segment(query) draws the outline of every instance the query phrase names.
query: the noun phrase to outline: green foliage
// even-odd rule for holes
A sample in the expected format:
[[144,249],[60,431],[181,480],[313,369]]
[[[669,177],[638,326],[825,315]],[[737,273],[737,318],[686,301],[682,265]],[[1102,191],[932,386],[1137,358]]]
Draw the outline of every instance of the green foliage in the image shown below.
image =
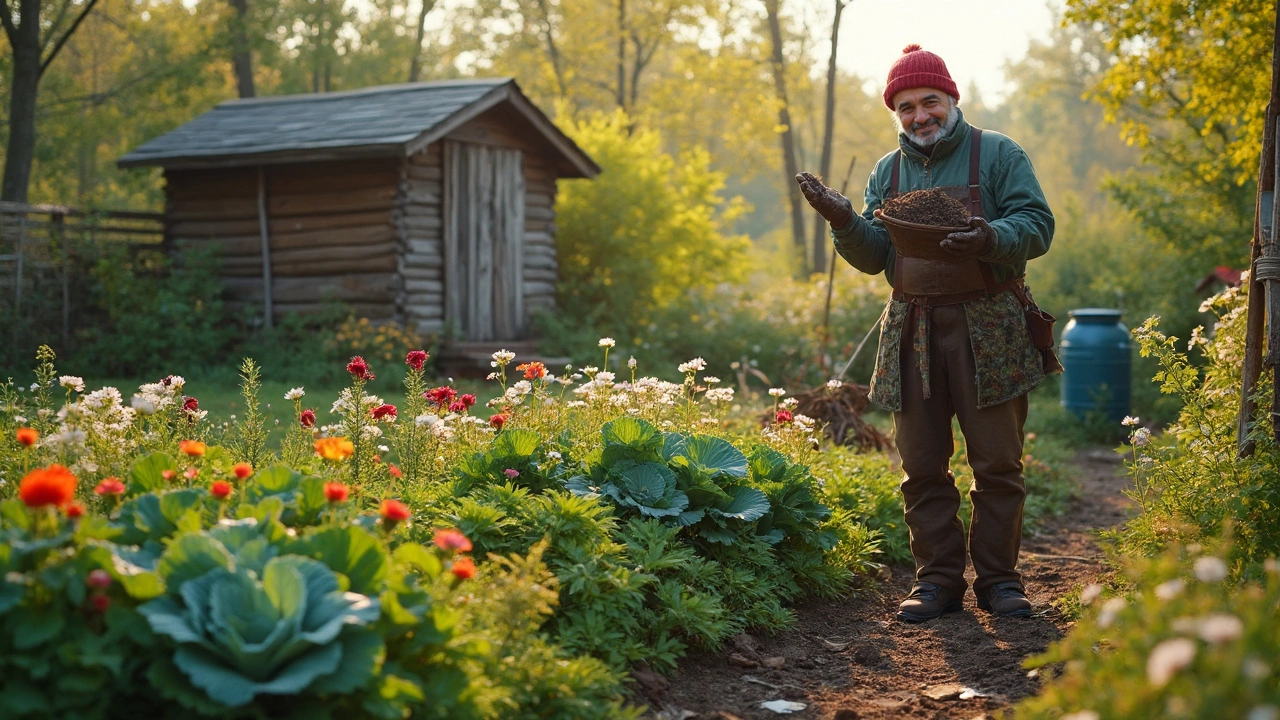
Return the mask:
[[91,293],[94,310],[89,310],[93,323],[80,318],[75,357],[77,364],[110,376],[163,376],[175,365],[196,369],[209,366],[229,344],[235,330],[221,304],[220,261],[209,248],[181,247],[172,256],[152,249],[140,249],[108,245],[92,271]]
[[1199,718],[1272,716],[1280,706],[1280,692],[1275,681],[1274,660],[1280,650],[1280,579],[1273,565],[1259,580],[1238,587],[1221,579],[1226,574],[1225,563],[1217,557],[1173,549],[1156,559],[1134,563],[1125,579],[1139,590],[1128,596],[1092,601],[1070,634],[1028,664],[1037,667],[1061,663],[1065,672],[1050,682],[1039,696],[1023,701],[1016,709],[1018,718],[1044,719],[1070,717],[1090,717],[1108,720],[1142,720],[1156,716]]

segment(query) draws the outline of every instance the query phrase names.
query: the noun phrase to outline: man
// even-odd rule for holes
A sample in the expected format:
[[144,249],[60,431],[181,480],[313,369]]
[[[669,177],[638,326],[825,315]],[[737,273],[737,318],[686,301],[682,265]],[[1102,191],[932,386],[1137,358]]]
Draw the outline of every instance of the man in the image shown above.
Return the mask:
[[[1016,567],[1020,544],[1025,487],[1022,476],[1023,428],[1028,406],[1026,395],[1055,364],[1040,327],[1033,344],[1025,309],[1032,303],[1021,281],[1027,261],[1048,252],[1055,223],[1026,153],[1011,138],[969,126],[958,106],[959,93],[941,57],[910,44],[891,68],[883,97],[899,128],[899,149],[881,158],[868,180],[863,215],[854,214],[850,201],[806,172],[796,176],[807,200],[831,225],[836,250],[852,265],[867,274],[885,273],[894,289],[884,315],[870,399],[891,410],[905,477],[901,485],[917,573],[912,590],[900,606],[898,619],[918,623],[961,608],[967,585],[964,529],[958,514],[961,499],[948,463],[953,453],[952,417],[958,418],[974,477],[968,550],[976,575],[974,586],[978,607],[999,616],[1028,617],[1032,611]],[[949,234],[940,244],[950,257],[948,263],[898,255],[882,220],[881,205],[894,194],[939,187],[969,206],[968,230]]]

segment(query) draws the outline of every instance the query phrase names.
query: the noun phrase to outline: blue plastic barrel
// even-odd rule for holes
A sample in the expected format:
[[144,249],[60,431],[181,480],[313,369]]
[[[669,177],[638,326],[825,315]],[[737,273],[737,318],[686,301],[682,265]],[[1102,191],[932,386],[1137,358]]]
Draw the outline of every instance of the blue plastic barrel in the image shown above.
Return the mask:
[[1129,414],[1131,405],[1131,345],[1129,331],[1120,321],[1121,310],[1103,308],[1084,308],[1068,311],[1069,321],[1063,331],[1059,345],[1059,357],[1064,369],[1061,386],[1061,403],[1080,418],[1092,411],[1101,411],[1108,419],[1118,422]]

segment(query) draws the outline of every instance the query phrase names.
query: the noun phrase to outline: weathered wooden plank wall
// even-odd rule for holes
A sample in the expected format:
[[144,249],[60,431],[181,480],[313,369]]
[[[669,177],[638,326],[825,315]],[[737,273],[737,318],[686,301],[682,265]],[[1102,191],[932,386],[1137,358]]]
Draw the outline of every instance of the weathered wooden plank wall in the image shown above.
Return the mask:
[[443,201],[442,144],[434,143],[402,164],[400,187],[402,191],[397,200],[393,216],[400,248],[399,269],[403,281],[398,303],[406,321],[415,325],[421,333],[440,333],[444,327],[444,256],[442,239]]
[[[266,195],[275,315],[315,312],[329,299],[342,300],[363,316],[378,319],[392,318],[396,312],[398,257],[397,235],[392,213],[401,194],[397,161],[388,159],[295,164],[265,167]],[[171,239],[219,247],[227,300],[233,306],[262,305],[262,253],[258,222],[256,167],[206,170],[167,170],[166,232]]]

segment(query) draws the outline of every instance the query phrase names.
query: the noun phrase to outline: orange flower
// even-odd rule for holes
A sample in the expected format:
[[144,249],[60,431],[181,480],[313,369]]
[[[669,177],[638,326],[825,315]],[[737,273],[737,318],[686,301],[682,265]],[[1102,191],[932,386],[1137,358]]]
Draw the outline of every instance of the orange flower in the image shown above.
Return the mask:
[[179,450],[188,456],[195,457],[203,456],[208,448],[204,442],[193,440],[184,440],[179,443]]
[[315,452],[326,460],[337,462],[342,461],[354,453],[354,446],[352,442],[343,437],[327,437],[315,441],[314,446]]
[[433,539],[434,543],[443,550],[452,551],[468,552],[472,550],[472,542],[459,531],[455,529],[443,529],[435,531]]
[[394,464],[388,462],[388,471],[391,476],[397,478],[403,478],[403,472]]
[[164,480],[168,481],[172,481],[176,478],[177,472],[172,469],[166,469],[161,471],[161,475]]
[[210,487],[210,494],[220,501],[224,501],[231,495],[233,490],[232,485],[228,482],[219,480],[212,483]]
[[396,500],[388,499],[383,501],[380,511],[383,520],[391,524],[397,523],[408,519],[411,515],[410,509],[404,504]]
[[542,362],[534,361],[529,363],[523,364],[517,366],[517,371],[523,371],[525,379],[534,380],[543,378],[546,374],[546,370],[545,366]]
[[326,482],[323,488],[326,499],[329,503],[335,504],[344,502],[348,499],[349,490],[347,486],[338,482]]
[[72,501],[77,485],[77,479],[65,466],[53,464],[48,467],[34,470],[27,474],[21,482],[19,492],[20,499],[29,507],[38,507],[50,505],[62,508]]
[[19,443],[28,447],[32,446],[39,440],[39,432],[32,428],[26,427],[22,427],[16,430],[16,438]]
[[237,479],[243,480],[250,476],[253,472],[253,467],[248,463],[242,462],[235,465],[232,470],[233,473]]
[[476,573],[476,568],[471,558],[467,557],[463,557],[452,563],[451,571],[454,576],[461,580],[466,580],[472,578]]

